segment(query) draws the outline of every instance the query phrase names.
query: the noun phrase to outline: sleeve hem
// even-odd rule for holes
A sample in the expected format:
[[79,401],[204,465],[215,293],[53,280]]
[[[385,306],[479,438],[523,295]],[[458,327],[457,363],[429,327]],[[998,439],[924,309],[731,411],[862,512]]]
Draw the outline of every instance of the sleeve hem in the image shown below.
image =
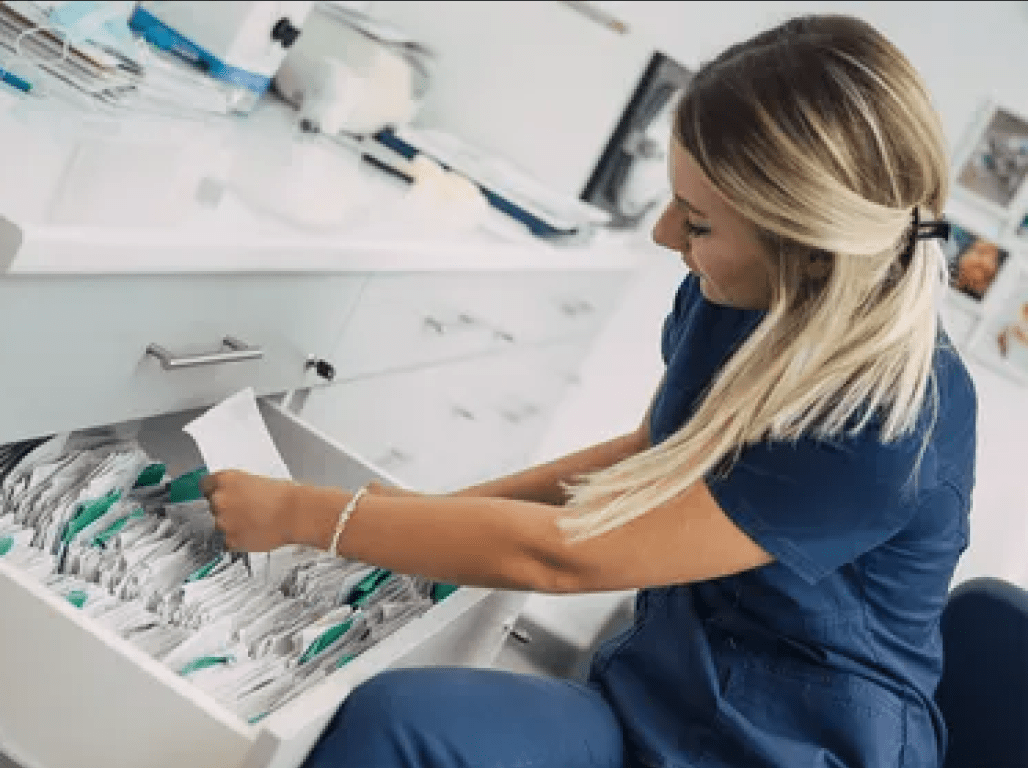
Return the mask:
[[724,489],[712,483],[707,478],[705,482],[709,491],[725,515],[748,536],[777,561],[793,572],[805,582],[811,585],[815,584],[830,572],[822,566],[818,565],[793,544],[787,540],[773,534],[752,511],[748,509],[745,502],[735,499],[725,499],[728,494],[722,493]]

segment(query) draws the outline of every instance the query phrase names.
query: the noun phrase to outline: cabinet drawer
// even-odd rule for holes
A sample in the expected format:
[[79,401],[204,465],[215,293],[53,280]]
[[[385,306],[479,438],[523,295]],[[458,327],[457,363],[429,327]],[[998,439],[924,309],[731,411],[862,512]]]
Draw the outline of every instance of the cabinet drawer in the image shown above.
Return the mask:
[[523,467],[551,420],[553,414],[575,380],[575,374],[589,346],[584,341],[544,345],[409,370],[339,382],[312,393],[304,408],[304,416],[374,465],[393,473],[403,484],[425,491],[446,491]]
[[[208,405],[250,385],[260,395],[323,383],[316,372],[306,367],[308,355],[328,358],[349,304],[355,300],[361,278],[342,275],[266,275],[153,276],[146,278],[126,276],[17,278],[0,279],[0,357],[4,362],[4,406],[0,406],[0,441],[6,442],[27,437]],[[150,344],[158,345],[174,355],[194,356],[227,351],[222,342],[229,337],[262,351],[259,359],[165,370],[158,358],[146,353]]]
[[550,272],[422,274],[396,274],[371,276],[334,352],[340,379],[406,368],[493,351],[503,351],[515,345],[538,343],[594,333],[617,303],[627,282],[625,270],[592,271]]
[[[462,588],[253,726],[210,697],[0,558],[0,604],[5,607],[0,633],[0,676],[8,693],[0,698],[0,750],[26,768],[78,768],[82,766],[170,768],[292,768],[300,764],[340,703],[354,686],[382,669],[393,666],[491,663],[523,601],[523,594]],[[262,401],[261,410],[279,451],[298,480],[351,487],[383,475],[276,405]],[[166,461],[170,471],[196,466],[200,457],[180,429],[196,412],[160,416],[144,421],[138,439],[152,456]]]

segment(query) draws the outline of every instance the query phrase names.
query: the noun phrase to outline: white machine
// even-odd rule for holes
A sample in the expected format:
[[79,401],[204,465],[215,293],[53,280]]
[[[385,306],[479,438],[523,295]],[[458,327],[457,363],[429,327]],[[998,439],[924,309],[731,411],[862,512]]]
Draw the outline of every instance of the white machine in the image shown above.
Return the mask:
[[301,119],[310,128],[331,135],[343,132],[354,135],[372,135],[384,128],[407,125],[416,117],[430,88],[435,61],[434,52],[400,29],[357,11],[325,2],[315,4],[305,24],[302,39],[289,52],[274,79],[274,87],[281,96],[299,110]]
[[246,1],[202,2],[179,0],[172,2],[154,0],[139,2],[129,21],[130,28],[145,38],[151,45],[192,63],[211,77],[235,91],[237,98],[232,106],[235,111],[248,111],[269,88],[290,47],[297,41],[314,2],[303,0],[250,2]]

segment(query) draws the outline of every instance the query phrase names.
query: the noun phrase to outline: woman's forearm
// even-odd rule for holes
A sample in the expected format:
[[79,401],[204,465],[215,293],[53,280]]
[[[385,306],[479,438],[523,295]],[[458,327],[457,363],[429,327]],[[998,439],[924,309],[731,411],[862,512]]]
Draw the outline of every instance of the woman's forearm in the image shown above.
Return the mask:
[[[573,590],[570,571],[566,575],[561,556],[563,536],[556,523],[561,510],[550,505],[496,498],[448,497],[368,494],[362,497],[339,538],[338,555],[403,573],[414,573],[448,583],[497,588],[557,592]],[[298,543],[328,550],[340,512],[351,498],[351,494],[335,488],[295,485],[289,505],[304,512],[296,520],[292,538]]]
[[[574,563],[557,522],[567,497],[561,484],[583,474],[608,467],[648,447],[644,433],[638,430],[499,479],[488,481],[447,495],[423,494],[373,483],[343,530],[338,546],[338,555],[404,573],[415,573],[444,582],[487,587],[564,593],[578,588]],[[295,517],[295,542],[323,549],[329,548],[338,517],[353,494],[336,488],[301,486],[294,487],[290,507],[304,512]]]

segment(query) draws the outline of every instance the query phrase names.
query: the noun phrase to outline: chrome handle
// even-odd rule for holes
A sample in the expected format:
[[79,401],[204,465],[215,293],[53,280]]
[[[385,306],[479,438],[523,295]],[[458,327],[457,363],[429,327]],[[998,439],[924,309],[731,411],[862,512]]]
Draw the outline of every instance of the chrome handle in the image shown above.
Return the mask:
[[264,350],[258,347],[252,347],[233,337],[227,336],[222,341],[222,345],[229,348],[228,351],[220,351],[209,353],[193,355],[176,355],[160,345],[151,343],[146,349],[146,354],[158,358],[163,369],[172,370],[200,366],[260,359],[264,356]]

